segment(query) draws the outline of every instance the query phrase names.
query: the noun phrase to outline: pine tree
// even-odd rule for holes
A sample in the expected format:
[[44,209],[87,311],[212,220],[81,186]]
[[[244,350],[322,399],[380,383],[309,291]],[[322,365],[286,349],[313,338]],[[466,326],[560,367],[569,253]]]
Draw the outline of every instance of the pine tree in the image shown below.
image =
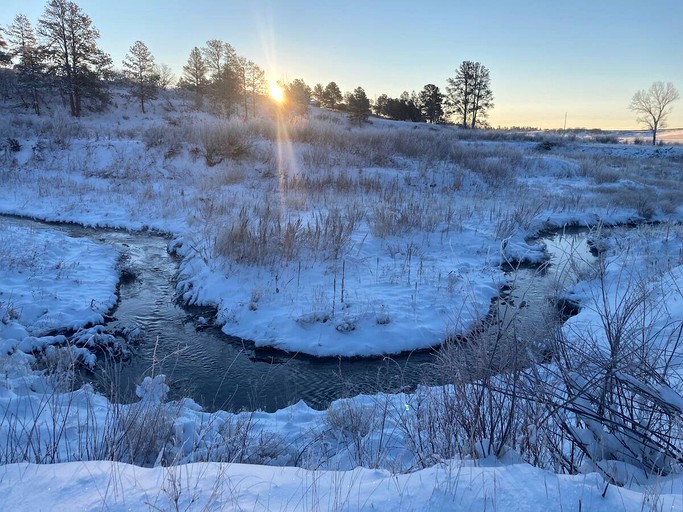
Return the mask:
[[292,82],[284,86],[285,98],[285,104],[293,114],[304,115],[308,113],[312,90],[302,79],[294,79]]
[[407,91],[404,91],[399,98],[400,112],[400,119],[406,121],[419,122],[423,121],[422,113],[419,107],[419,99],[414,90],[410,95]]
[[317,83],[313,88],[311,94],[311,98],[321,106],[323,105],[324,101],[324,88],[321,83]]
[[91,99],[98,102],[101,108],[109,99],[104,80],[111,68],[111,58],[97,47],[99,32],[92,24],[92,20],[75,3],[68,0],[50,0],[46,6],[43,16],[39,21],[38,34],[42,37],[48,63],[48,71],[59,80],[59,84],[68,97],[72,116],[77,117],[81,116],[83,99]]
[[381,94],[376,100],[372,106],[372,111],[378,116],[386,116],[387,109],[390,99],[387,94]]
[[132,95],[139,99],[142,113],[145,113],[145,100],[154,99],[156,95],[159,76],[154,62],[154,58],[146,45],[138,39],[130,49],[123,62],[123,70],[124,74],[132,83]]
[[350,121],[358,123],[359,127],[367,120],[370,113],[370,102],[366,95],[365,90],[361,87],[357,87],[352,93],[348,93],[346,99],[348,115]]
[[207,89],[213,98],[224,108],[226,115],[231,115],[240,99],[241,93],[240,71],[236,53],[231,45],[218,39],[210,39],[201,50],[202,55],[208,77],[206,83]]
[[236,52],[230,44],[217,39],[210,39],[201,50],[211,82],[219,82],[223,77],[225,67],[230,66],[236,57]]
[[5,51],[7,47],[7,44],[3,37],[2,30],[0,27],[0,66],[7,65],[11,63],[11,57],[9,53]]
[[443,95],[435,84],[427,84],[420,93],[418,103],[422,114],[425,120],[434,124],[443,122],[443,117],[444,113],[443,108]]
[[11,65],[11,56],[4,50],[8,47],[3,37],[2,30],[0,27],[0,100],[6,102],[10,97],[10,92],[14,87],[15,78],[14,73],[3,68],[10,65]]
[[16,61],[14,69],[17,74],[20,94],[22,99],[28,108],[28,103],[23,95],[28,94],[31,106],[36,114],[40,115],[40,92],[45,86],[45,71],[44,52],[38,44],[31,23],[25,15],[18,14],[11,25],[6,30],[8,38],[10,53]]
[[191,91],[195,93],[195,108],[201,108],[207,84],[207,67],[199,48],[195,47],[191,51],[187,62],[183,69],[183,75],[179,83],[180,87]]
[[330,82],[325,88],[323,98],[323,106],[334,109],[337,105],[341,103],[343,99],[343,96],[338,86],[335,82]]
[[465,127],[474,128],[486,117],[488,109],[493,108],[493,94],[490,87],[490,81],[489,70],[479,62],[463,61],[456,71],[456,77],[448,79],[447,95],[452,113],[461,119],[461,125]]

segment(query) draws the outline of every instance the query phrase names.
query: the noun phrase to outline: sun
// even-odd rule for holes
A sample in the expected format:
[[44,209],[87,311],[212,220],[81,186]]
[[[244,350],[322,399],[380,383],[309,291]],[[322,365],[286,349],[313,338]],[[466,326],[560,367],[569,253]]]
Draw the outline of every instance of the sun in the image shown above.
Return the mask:
[[276,83],[271,82],[269,87],[269,91],[271,98],[276,102],[281,104],[284,100],[284,89]]

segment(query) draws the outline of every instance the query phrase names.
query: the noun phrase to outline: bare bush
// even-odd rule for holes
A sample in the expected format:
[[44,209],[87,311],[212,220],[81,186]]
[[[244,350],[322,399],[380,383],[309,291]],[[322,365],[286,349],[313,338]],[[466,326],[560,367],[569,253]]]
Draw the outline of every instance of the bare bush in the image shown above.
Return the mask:
[[203,153],[207,166],[211,167],[216,165],[227,159],[234,159],[243,158],[247,156],[252,152],[253,140],[245,126],[237,122],[225,122],[202,126],[199,130],[197,136],[203,149]]
[[392,432],[386,430],[393,414],[389,407],[390,400],[384,395],[380,395],[360,401],[352,399],[344,399],[334,402],[325,414],[326,436],[335,439],[344,452],[342,455],[351,459],[355,465],[364,467],[375,468],[386,467],[391,449],[396,447],[391,446]]
[[299,217],[293,216],[283,220],[279,211],[266,201],[265,205],[255,205],[250,209],[246,206],[241,207],[235,220],[227,227],[220,229],[215,238],[215,254],[240,263],[263,265],[270,265],[276,262],[291,261],[303,254],[316,258],[320,255],[336,261],[348,246],[355,228],[356,220],[353,210],[344,213],[336,209],[315,213],[306,223]]
[[680,365],[676,356],[682,341],[683,323],[670,317],[655,280],[619,277],[619,287],[607,278],[609,267],[603,262],[598,273],[600,285],[589,306],[599,315],[599,329],[585,329],[571,332],[570,338],[560,337],[553,348],[558,364],[546,380],[547,404],[555,404],[551,410],[557,424],[575,448],[612,482],[623,484],[626,477],[619,469],[619,463],[625,463],[649,475],[667,474],[683,461],[683,445],[681,441],[680,419],[683,414]]

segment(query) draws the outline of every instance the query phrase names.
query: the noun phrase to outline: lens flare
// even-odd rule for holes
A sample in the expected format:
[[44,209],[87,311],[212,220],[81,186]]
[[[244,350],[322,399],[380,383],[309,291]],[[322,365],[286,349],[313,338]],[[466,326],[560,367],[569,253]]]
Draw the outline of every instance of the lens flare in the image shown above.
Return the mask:
[[272,81],[269,86],[269,92],[271,97],[274,101],[278,103],[282,103],[284,99],[284,91],[282,87]]

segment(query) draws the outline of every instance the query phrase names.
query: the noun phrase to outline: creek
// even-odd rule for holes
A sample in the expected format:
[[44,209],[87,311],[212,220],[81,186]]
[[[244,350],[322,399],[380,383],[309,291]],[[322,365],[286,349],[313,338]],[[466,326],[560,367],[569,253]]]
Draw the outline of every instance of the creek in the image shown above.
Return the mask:
[[[113,333],[136,327],[139,335],[128,342],[129,356],[122,359],[99,354],[95,372],[79,371],[79,378],[92,383],[111,398],[125,401],[133,399],[136,384],[149,375],[164,373],[171,388],[170,398],[191,397],[208,411],[254,409],[273,411],[301,400],[318,409],[326,408],[334,399],[361,393],[395,392],[422,384],[440,384],[439,374],[434,365],[436,349],[376,358],[319,358],[254,347],[253,343],[227,335],[203,320],[214,315],[209,308],[186,308],[175,300],[175,276],[179,262],[167,252],[168,239],[158,234],[89,228],[71,224],[53,224],[24,219],[6,218],[10,222],[37,229],[61,230],[74,237],[88,237],[97,241],[114,245],[124,256],[132,275],[120,282],[118,304],[107,327]],[[492,317],[501,321],[514,317],[523,336],[526,324],[532,328],[545,320],[550,297],[572,277],[577,261],[587,266],[592,259],[587,242],[588,231],[584,229],[548,234],[542,238],[549,256],[548,262],[540,267],[518,266],[505,269],[510,283],[492,305]]]

